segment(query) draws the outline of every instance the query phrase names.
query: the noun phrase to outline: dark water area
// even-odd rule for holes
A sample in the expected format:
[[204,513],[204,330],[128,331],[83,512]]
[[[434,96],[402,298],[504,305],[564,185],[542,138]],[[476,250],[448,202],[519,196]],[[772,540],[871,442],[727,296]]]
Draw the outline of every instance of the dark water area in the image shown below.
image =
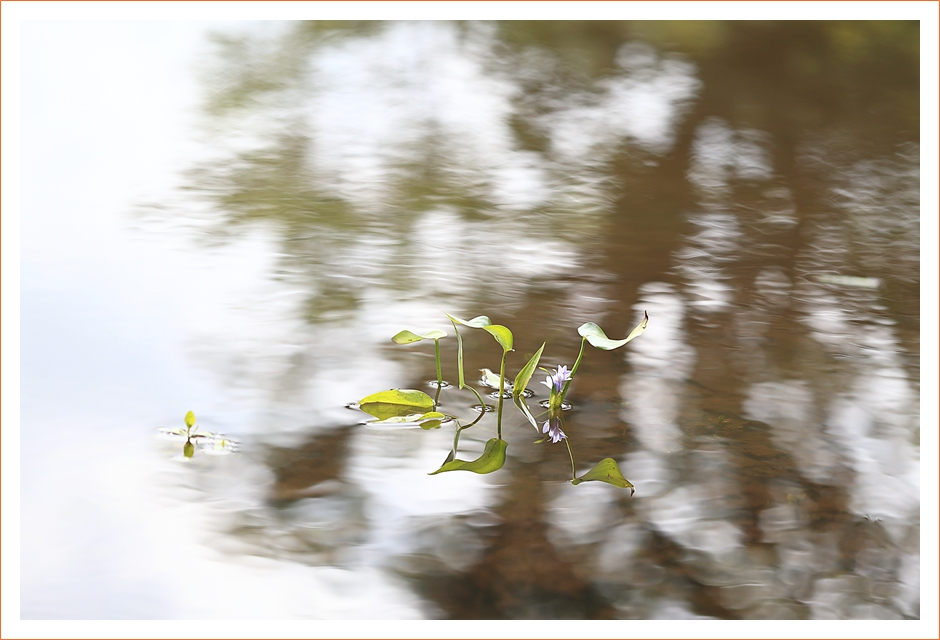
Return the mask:
[[[920,314],[920,38],[918,21],[617,21],[397,22],[191,23],[134,28],[117,35],[106,25],[34,25],[24,32],[24,104],[40,104],[49,86],[116,98],[47,105],[25,117],[22,274],[22,618],[163,618],[789,620],[918,620],[921,615]],[[505,368],[510,381],[543,342],[542,366],[573,365],[581,347],[578,326],[594,321],[614,340],[626,336],[647,311],[647,332],[616,351],[587,349],[570,389],[564,427],[579,476],[610,456],[636,492],[596,481],[573,485],[567,444],[545,441],[507,399],[500,432],[508,445],[504,467],[486,475],[460,471],[432,475],[452,449],[455,428],[376,430],[346,404],[387,388],[435,390],[434,344],[393,345],[397,331],[443,329],[441,411],[471,422],[476,395],[457,387],[457,345],[448,316],[488,316],[515,335]],[[70,79],[57,44],[96,36],[98,44],[81,55],[117,66],[102,71],[103,95]],[[461,327],[468,383],[484,394],[478,370],[499,371],[501,348],[486,331]],[[180,428],[191,409],[202,427],[233,441],[183,456],[181,439],[159,438],[156,428]],[[101,137],[85,163],[69,160],[80,134],[52,138],[84,109]],[[458,458],[471,461],[497,433],[494,413],[461,434]],[[45,192],[41,176],[66,174],[75,203]],[[171,57],[153,52],[171,32],[179,46]],[[549,397],[536,372],[530,407]],[[131,89],[113,88],[134,73]],[[66,147],[54,162],[43,153]]]

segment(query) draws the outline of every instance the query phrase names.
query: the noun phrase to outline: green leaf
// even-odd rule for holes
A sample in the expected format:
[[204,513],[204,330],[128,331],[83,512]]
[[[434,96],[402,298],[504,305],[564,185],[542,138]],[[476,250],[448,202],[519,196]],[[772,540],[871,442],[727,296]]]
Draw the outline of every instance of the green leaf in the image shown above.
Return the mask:
[[381,420],[398,416],[405,416],[416,413],[423,414],[431,411],[434,407],[433,399],[422,391],[406,389],[402,390],[390,390],[377,393],[368,396],[359,401],[359,409]]
[[624,488],[631,488],[631,497],[635,491],[634,486],[627,480],[623,476],[615,460],[611,458],[605,458],[595,465],[593,469],[584,475],[570,482],[575,485],[587,481],[598,481],[605,482],[614,486]]
[[484,330],[493,335],[502,348],[504,352],[512,351],[513,345],[513,336],[511,332],[507,327],[500,325],[489,324],[482,327]]
[[195,450],[194,444],[189,440],[187,440],[183,447],[183,453],[186,458],[193,458]]
[[545,344],[544,342],[528,362],[520,371],[515,378],[513,382],[513,396],[516,397],[523,393],[536,369],[540,360]]
[[545,342],[542,345],[517,375],[512,386],[513,400],[516,405],[534,427],[539,431],[539,426],[530,411],[524,398],[523,393],[537,366],[545,346]]
[[410,414],[402,416],[394,416],[381,420],[369,421],[366,426],[373,429],[385,430],[415,428],[419,427],[426,430],[439,428],[447,416],[439,412],[433,411],[431,412]]
[[194,413],[190,410],[185,416],[185,424],[191,428],[195,423],[196,419]]
[[515,395],[514,393],[513,400],[515,404],[537,431],[542,432],[539,426],[531,412],[523,395]]
[[464,461],[457,459],[447,462],[439,469],[428,474],[433,475],[443,472],[458,470],[470,471],[480,474],[491,473],[498,470],[504,465],[507,446],[507,442],[497,438],[492,438],[486,442],[483,454],[474,461]]
[[416,334],[408,330],[402,330],[390,339],[397,344],[409,344],[427,339],[433,340],[442,338],[446,336],[446,333],[440,330],[433,330],[421,335]]
[[492,324],[488,316],[482,315],[474,318],[468,321],[463,320],[445,313],[452,322],[475,328],[481,328]]
[[620,347],[626,344],[640,335],[646,330],[648,322],[648,315],[644,310],[644,318],[631,332],[624,340],[613,340],[607,337],[604,331],[596,324],[592,322],[585,323],[578,328],[578,333],[588,341],[593,347],[603,350],[612,350]]

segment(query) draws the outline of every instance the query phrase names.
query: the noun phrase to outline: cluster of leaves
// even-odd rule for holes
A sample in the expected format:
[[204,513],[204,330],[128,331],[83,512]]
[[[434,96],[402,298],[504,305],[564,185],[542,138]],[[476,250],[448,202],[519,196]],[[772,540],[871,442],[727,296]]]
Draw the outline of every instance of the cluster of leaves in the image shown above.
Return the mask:
[[[507,327],[492,323],[489,317],[481,315],[467,321],[446,313],[453,326],[457,344],[457,369],[459,390],[469,389],[480,402],[480,415],[469,424],[461,424],[458,418],[437,411],[441,389],[449,385],[442,378],[439,340],[447,336],[444,331],[436,330],[420,334],[405,329],[391,338],[397,344],[410,344],[426,340],[434,340],[437,376],[437,391],[433,399],[422,391],[410,389],[393,389],[372,394],[361,399],[357,404],[358,408],[375,418],[366,424],[373,429],[395,429],[408,428],[435,429],[452,422],[456,427],[453,447],[441,467],[429,475],[459,470],[483,474],[495,472],[504,466],[508,444],[502,437],[503,399],[508,397],[536,430],[546,434],[540,441],[565,442],[572,464],[572,485],[587,481],[600,481],[633,490],[633,485],[625,479],[614,459],[604,458],[589,472],[579,477],[568,435],[564,432],[562,412],[571,382],[579,367],[587,344],[601,350],[612,350],[623,346],[643,333],[648,325],[648,316],[644,311],[644,318],[624,340],[611,340],[598,325],[592,322],[581,325],[577,330],[582,339],[578,357],[570,371],[562,365],[553,372],[543,368],[549,375],[544,383],[551,389],[547,407],[548,418],[542,428],[526,402],[527,386],[539,365],[545,345],[544,342],[510,383],[506,377],[507,355],[513,350],[513,334]],[[479,423],[488,408],[478,391],[465,383],[463,343],[458,326],[480,329],[492,335],[502,350],[499,374],[484,368],[483,383],[497,389],[496,436],[487,441],[481,456],[469,461],[456,458],[461,432]]]
[[184,441],[182,453],[185,459],[193,459],[198,443],[200,450],[209,455],[228,455],[236,450],[239,443],[218,433],[200,430],[196,422],[196,418],[193,412],[189,410],[184,418],[185,428],[157,428],[158,433],[170,439]]

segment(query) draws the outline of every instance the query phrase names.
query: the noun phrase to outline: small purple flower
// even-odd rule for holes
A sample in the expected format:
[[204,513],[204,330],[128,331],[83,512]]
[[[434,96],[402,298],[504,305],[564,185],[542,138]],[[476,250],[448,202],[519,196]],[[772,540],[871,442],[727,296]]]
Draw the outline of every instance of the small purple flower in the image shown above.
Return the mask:
[[562,391],[566,382],[571,379],[571,371],[569,371],[565,365],[561,365],[556,368],[554,373],[546,378],[542,383],[549,387],[553,394],[560,394]]
[[561,421],[557,418],[552,418],[544,423],[542,430],[543,433],[547,433],[551,439],[553,444],[559,442],[567,437],[561,428]]

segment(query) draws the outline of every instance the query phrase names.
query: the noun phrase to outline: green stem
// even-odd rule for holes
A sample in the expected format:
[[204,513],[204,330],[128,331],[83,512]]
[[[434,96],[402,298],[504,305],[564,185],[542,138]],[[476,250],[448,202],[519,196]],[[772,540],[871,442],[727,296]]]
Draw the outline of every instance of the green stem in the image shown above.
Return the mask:
[[580,365],[584,352],[586,338],[582,337],[582,340],[579,354],[571,371],[571,375],[563,388],[561,393],[559,403],[563,401],[568,391],[568,389]]
[[466,386],[466,388],[470,389],[477,397],[481,405],[482,410],[481,413],[481,417],[485,412],[486,406],[487,406],[485,402],[476,389],[470,386]]
[[570,459],[571,459],[572,471],[572,480],[576,480],[576,468],[572,450],[570,444],[570,439],[566,436],[565,440]]
[[501,361],[500,370],[500,379],[498,400],[497,407],[497,436],[501,441],[501,421],[503,402],[504,398],[503,397],[505,386],[505,366],[507,354],[508,352],[504,350]]
[[463,358],[462,339],[457,328],[457,324],[452,320],[453,325],[458,346],[458,383],[461,390],[465,387],[465,382],[463,364]]
[[448,461],[455,459],[457,452],[459,439],[462,431],[467,429],[473,426],[482,419],[486,412],[482,411],[471,423],[464,425],[460,425],[458,420],[455,431],[455,435],[451,458]]
[[439,339],[434,339],[435,347],[436,368],[437,376],[437,390],[434,401],[435,408],[437,407],[440,393],[441,393],[442,383],[442,376],[440,352]]

